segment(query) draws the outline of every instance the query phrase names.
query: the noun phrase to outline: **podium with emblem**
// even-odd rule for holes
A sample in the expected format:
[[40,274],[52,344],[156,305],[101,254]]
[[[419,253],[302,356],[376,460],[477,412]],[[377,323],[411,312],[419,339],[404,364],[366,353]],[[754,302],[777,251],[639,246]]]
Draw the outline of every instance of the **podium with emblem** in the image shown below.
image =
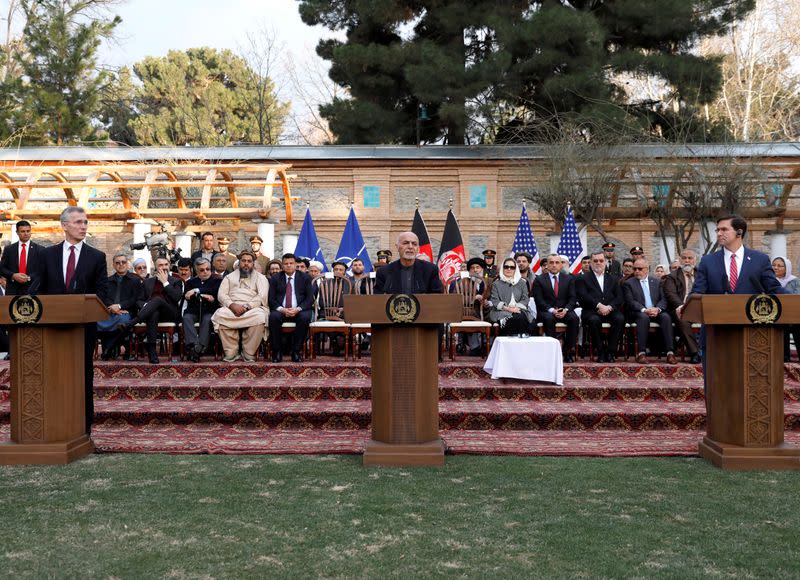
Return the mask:
[[372,388],[371,392],[372,404],[371,438],[366,447],[363,458],[364,465],[412,466],[417,465],[442,465],[444,461],[444,445],[439,435],[438,402],[438,366],[440,331],[442,324],[461,321],[462,311],[460,296],[437,294],[398,295],[344,295],[344,316],[347,323],[369,323],[371,327]]
[[6,296],[0,298],[0,322],[9,330],[11,363],[10,367],[11,389],[11,442],[0,444],[0,464],[65,464],[92,452],[93,448],[85,427],[84,329],[86,324],[107,318],[108,314],[102,302],[94,295],[41,295],[37,296]]
[[688,321],[704,323],[705,327],[706,430],[706,435],[698,446],[700,455],[718,467],[729,469],[800,469],[800,448],[784,443],[784,398],[783,325],[800,324],[800,296],[794,295],[693,295],[688,301],[682,317]]

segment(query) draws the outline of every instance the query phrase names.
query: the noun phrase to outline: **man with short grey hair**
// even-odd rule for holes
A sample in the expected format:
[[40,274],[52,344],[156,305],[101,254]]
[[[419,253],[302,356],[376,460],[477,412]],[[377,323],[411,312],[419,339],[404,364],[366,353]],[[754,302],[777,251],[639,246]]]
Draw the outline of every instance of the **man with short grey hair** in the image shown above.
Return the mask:
[[[217,296],[222,279],[212,276],[211,265],[210,261],[201,257],[193,261],[194,269],[197,275],[186,282],[184,289],[184,297],[186,301],[186,307],[182,317],[184,336],[184,345],[187,358],[193,362],[198,362],[201,355],[205,352],[209,345],[212,325],[212,316],[219,306]],[[197,330],[194,325],[198,324]]]
[[117,253],[112,259],[112,264],[115,272],[108,278],[109,296],[111,303],[108,307],[109,316],[107,320],[97,322],[97,326],[103,348],[101,356],[102,360],[109,360],[116,357],[119,345],[124,344],[128,333],[127,324],[137,312],[137,306],[143,286],[141,278],[129,271],[129,262],[126,253]]

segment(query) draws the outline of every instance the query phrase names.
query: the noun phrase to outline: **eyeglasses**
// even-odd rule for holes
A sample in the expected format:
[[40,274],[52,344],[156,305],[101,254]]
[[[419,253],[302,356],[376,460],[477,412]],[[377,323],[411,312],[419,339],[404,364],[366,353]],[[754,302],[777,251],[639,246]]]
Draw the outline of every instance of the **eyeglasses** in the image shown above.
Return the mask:
[[144,265],[140,265],[142,266],[136,266],[135,269],[138,270],[142,270],[148,268]]
[[516,269],[516,266],[514,266],[504,265],[503,268],[504,270],[509,269],[514,270],[512,269]]
[[637,271],[640,270],[645,270],[648,268],[644,267],[633,267],[633,270]]

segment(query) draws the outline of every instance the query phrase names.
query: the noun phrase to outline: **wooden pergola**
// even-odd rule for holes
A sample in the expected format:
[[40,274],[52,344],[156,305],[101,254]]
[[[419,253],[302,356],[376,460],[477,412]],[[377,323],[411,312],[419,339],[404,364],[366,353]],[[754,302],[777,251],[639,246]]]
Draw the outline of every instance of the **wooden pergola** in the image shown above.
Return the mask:
[[290,179],[294,177],[287,172],[292,165],[276,163],[157,163],[124,161],[111,164],[72,163],[64,164],[26,164],[0,163],[0,220],[55,220],[67,205],[85,207],[93,220],[118,221],[148,218],[200,223],[212,220],[275,219],[276,207],[272,204],[283,202],[286,225],[293,224]]

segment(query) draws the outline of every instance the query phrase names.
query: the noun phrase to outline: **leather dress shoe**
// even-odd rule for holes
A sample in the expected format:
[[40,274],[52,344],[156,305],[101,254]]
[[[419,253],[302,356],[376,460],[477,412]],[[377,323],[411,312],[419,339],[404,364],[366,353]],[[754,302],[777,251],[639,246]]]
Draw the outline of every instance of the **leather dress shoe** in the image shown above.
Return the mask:
[[300,353],[296,352],[292,352],[291,354],[291,358],[292,362],[296,362],[297,363],[302,362],[302,359]]
[[666,357],[666,363],[672,365],[677,364],[677,360],[674,354],[673,353],[669,353]]
[[159,360],[155,350],[154,349],[152,350],[148,350],[148,357],[150,364],[159,364]]
[[282,355],[279,351],[278,353],[272,355],[272,362],[274,363],[278,363],[282,362]]
[[648,362],[646,354],[642,352],[642,353],[637,354],[635,359],[636,363],[641,364],[647,364]]
[[112,359],[116,358],[117,354],[116,349],[114,348],[108,348],[110,349],[103,350],[101,354],[101,360],[106,361],[112,360]]
[[575,359],[574,358],[571,354],[566,354],[565,356],[564,354],[563,361],[565,363],[573,363]]
[[691,356],[690,361],[689,359],[690,364],[701,364],[702,361],[700,356],[699,353],[695,353],[695,354]]

